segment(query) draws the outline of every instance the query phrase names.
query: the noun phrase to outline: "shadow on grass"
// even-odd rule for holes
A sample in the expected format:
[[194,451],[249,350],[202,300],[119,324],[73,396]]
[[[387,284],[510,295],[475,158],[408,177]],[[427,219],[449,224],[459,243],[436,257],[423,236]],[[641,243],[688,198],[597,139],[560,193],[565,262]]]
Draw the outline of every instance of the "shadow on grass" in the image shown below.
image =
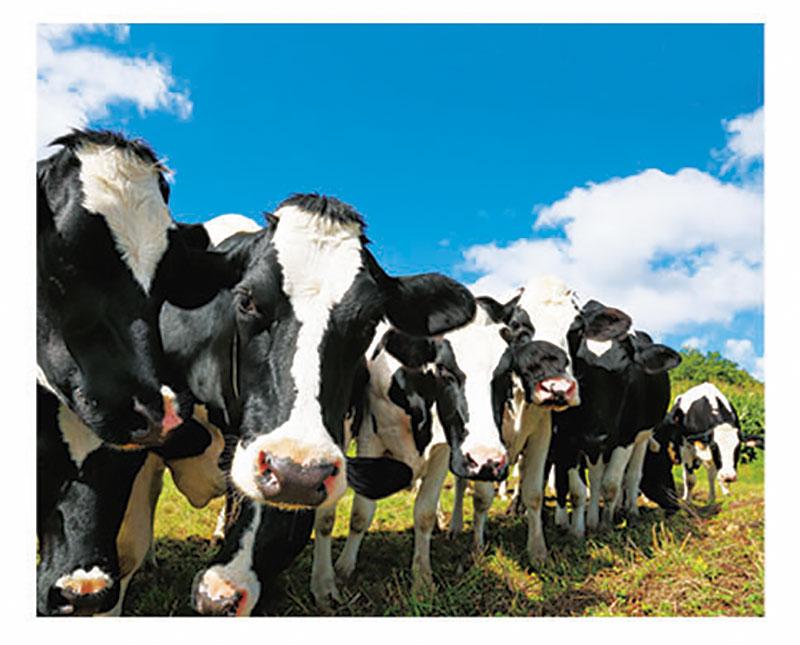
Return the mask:
[[[667,518],[660,509],[642,508],[639,521],[601,534],[590,534],[584,542],[577,541],[553,526],[553,508],[545,508],[545,532],[550,555],[545,563],[531,568],[526,555],[527,519],[503,514],[491,515],[487,530],[487,547],[482,554],[473,554],[471,525],[453,540],[441,532],[434,533],[431,549],[435,589],[412,593],[411,561],[414,541],[413,530],[371,530],[363,541],[356,572],[348,583],[338,583],[343,602],[335,608],[335,615],[350,616],[580,616],[617,606],[621,599],[598,580],[603,574],[622,575],[637,563],[654,557],[665,542],[679,545],[692,536],[702,538],[705,533],[704,522],[681,512]],[[208,540],[194,537],[184,540],[161,538],[156,541],[157,566],[147,565],[132,580],[125,608],[126,615],[192,615],[189,602],[192,579],[217,551]],[[264,589],[259,614],[277,616],[319,616],[309,589],[313,548],[309,544],[286,572]],[[709,517],[720,509],[711,506],[695,507],[700,517]],[[344,546],[345,537],[333,539],[334,561]]]

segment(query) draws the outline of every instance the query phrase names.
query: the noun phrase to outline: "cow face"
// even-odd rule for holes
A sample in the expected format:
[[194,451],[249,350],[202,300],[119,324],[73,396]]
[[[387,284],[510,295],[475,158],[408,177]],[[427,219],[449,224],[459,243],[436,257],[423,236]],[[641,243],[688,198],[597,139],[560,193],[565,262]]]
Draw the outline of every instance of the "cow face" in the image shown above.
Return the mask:
[[201,228],[177,226],[170,217],[164,171],[150,147],[108,132],[77,131],[53,142],[64,148],[37,165],[37,353],[40,382],[71,407],[103,441],[115,444],[157,445],[180,421],[173,409],[173,395],[162,386],[159,374],[163,354],[157,324],[158,310],[166,298],[183,306],[196,306],[210,299],[230,278],[222,259],[203,250],[209,240]]
[[666,346],[653,343],[649,335],[640,331],[630,333],[631,318],[621,310],[608,307],[593,300],[587,303],[576,316],[570,328],[568,338],[571,355],[575,358],[576,366],[581,378],[591,379],[594,375],[604,379],[610,374],[622,379],[630,377],[632,369],[652,375],[662,373],[677,366],[681,361],[678,353]]
[[271,218],[271,228],[253,236],[246,248],[240,245],[237,251],[243,269],[241,279],[234,289],[231,305],[235,316],[235,381],[241,403],[241,438],[232,461],[231,476],[238,489],[256,501],[289,508],[312,507],[334,503],[346,488],[343,423],[349,406],[354,374],[372,338],[377,324],[385,316],[396,328],[414,335],[436,335],[463,324],[474,316],[475,302],[465,288],[442,275],[430,274],[399,278],[387,276],[367,249],[362,218],[353,208],[335,199],[315,195],[297,195],[283,202]]
[[[544,356],[539,361],[528,359],[528,365],[549,365],[548,376],[535,381],[534,387],[526,390],[526,400],[542,408],[557,411],[579,405],[580,399],[578,384],[573,374],[567,339],[568,330],[574,319],[576,310],[573,301],[573,292],[559,280],[550,276],[530,281],[521,297],[519,305],[532,323],[533,334],[529,338],[540,345],[528,345],[529,353],[537,346]],[[564,365],[559,364],[564,359]]]
[[563,375],[567,360],[566,354],[548,343],[530,340],[534,331],[526,314],[518,306],[518,296],[504,305],[486,297],[477,298],[479,309],[473,322],[438,339],[420,339],[389,332],[384,340],[384,348],[406,365],[416,366],[416,372],[404,367],[401,381],[395,379],[394,386],[402,391],[402,401],[416,400],[420,409],[434,401],[451,450],[451,471],[458,476],[476,480],[504,480],[508,471],[507,451],[502,439],[503,427],[516,383],[527,393],[529,400],[540,383]]

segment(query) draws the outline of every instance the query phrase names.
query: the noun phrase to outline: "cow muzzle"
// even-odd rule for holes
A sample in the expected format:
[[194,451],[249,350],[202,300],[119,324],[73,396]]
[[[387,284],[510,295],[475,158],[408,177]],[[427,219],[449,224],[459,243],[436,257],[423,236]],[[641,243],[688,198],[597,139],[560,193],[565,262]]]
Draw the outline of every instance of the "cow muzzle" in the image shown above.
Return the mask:
[[58,579],[49,590],[47,604],[51,615],[60,616],[88,616],[107,611],[111,609],[117,601],[119,594],[119,588],[114,583],[114,579],[96,566],[89,570],[79,569]]
[[300,464],[288,457],[283,457],[264,450],[258,452],[256,484],[265,501],[270,504],[293,507],[316,507],[322,505],[330,496],[343,469],[343,460],[308,464]]
[[537,382],[534,388],[533,397],[533,403],[539,406],[556,411],[562,411],[569,407],[577,406],[580,403],[577,384],[575,380],[568,377],[562,377],[560,378],[550,378]]
[[464,451],[464,465],[465,475],[468,479],[484,481],[502,481],[508,476],[508,462],[506,452],[497,449],[480,446],[477,446]]
[[147,405],[134,398],[134,410],[146,419],[148,427],[132,431],[131,438],[134,447],[156,447],[163,444],[169,432],[182,424],[184,420],[178,415],[177,395],[165,384],[160,390],[163,414],[153,411],[159,407],[155,405]]

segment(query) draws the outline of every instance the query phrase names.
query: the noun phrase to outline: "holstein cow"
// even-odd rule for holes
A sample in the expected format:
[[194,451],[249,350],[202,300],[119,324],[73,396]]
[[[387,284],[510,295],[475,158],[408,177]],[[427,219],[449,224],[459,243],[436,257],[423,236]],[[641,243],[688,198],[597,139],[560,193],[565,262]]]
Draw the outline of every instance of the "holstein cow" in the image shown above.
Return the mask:
[[[646,333],[640,331],[630,332],[631,318],[623,312],[591,300],[576,314],[568,335],[574,373],[581,386],[581,406],[555,414],[556,429],[553,441],[553,458],[555,463],[557,500],[556,524],[565,528],[568,524],[566,497],[569,490],[572,503],[572,523],[569,530],[577,537],[583,537],[586,525],[595,530],[600,522],[600,499],[604,501],[602,527],[612,526],[615,510],[624,496],[626,513],[631,517],[637,516],[639,488],[648,441],[669,403],[670,387],[667,371],[680,364],[680,356],[668,347],[654,343]],[[583,522],[587,495],[583,473],[584,459],[588,464],[591,497],[587,516]]]
[[[369,362],[369,381],[362,426],[358,433],[358,454],[366,456],[389,454],[409,465],[421,482],[416,498],[414,512],[415,544],[412,566],[415,584],[431,585],[430,542],[439,495],[448,468],[460,478],[475,480],[476,546],[482,546],[486,514],[494,494],[493,481],[502,481],[508,473],[507,451],[502,436],[503,416],[512,396],[511,380],[516,379],[532,392],[540,381],[562,377],[567,356],[549,343],[528,341],[534,332],[527,315],[517,306],[518,296],[504,305],[486,297],[477,298],[479,309],[473,322],[438,339],[411,338],[391,330],[381,339]],[[350,577],[355,567],[359,546],[374,514],[375,503],[357,495],[354,501],[348,539],[336,565],[337,573],[343,578]]]
[[100,439],[110,444],[147,446],[160,444],[168,431],[180,423],[172,412],[172,396],[164,386],[159,371],[163,358],[158,329],[158,313],[165,299],[183,307],[194,307],[209,301],[221,287],[230,285],[232,276],[222,258],[205,250],[209,238],[201,227],[176,224],[170,217],[164,168],[148,145],[105,131],[76,131],[52,142],[63,149],[37,164],[37,353],[39,381],[67,404]]
[[187,421],[170,433],[166,442],[158,448],[123,451],[103,443],[72,410],[42,386],[37,386],[37,410],[39,430],[37,454],[37,528],[41,561],[37,573],[37,613],[41,615],[120,615],[125,593],[132,576],[141,566],[152,541],[153,514],[161,487],[165,465],[171,469],[176,486],[194,506],[201,507],[225,491],[225,478],[216,465],[225,443],[219,430],[207,421],[200,407],[185,399],[177,410]]
[[[518,305],[532,325],[533,333],[529,334],[526,325],[510,325],[511,343],[520,343],[525,347],[533,347],[529,340],[540,341],[551,347],[551,359],[558,362],[557,375],[541,380],[535,379],[535,387],[530,387],[530,379],[509,378],[492,394],[510,402],[499,410],[504,416],[502,423],[504,444],[508,447],[509,463],[520,463],[519,499],[526,510],[528,522],[527,554],[532,565],[547,558],[547,548],[544,536],[541,513],[543,505],[546,466],[552,435],[552,413],[579,405],[581,401],[578,383],[574,378],[570,360],[567,334],[575,316],[574,292],[559,279],[549,276],[531,279],[524,289]],[[455,506],[451,524],[454,529],[461,527],[462,499],[465,488],[465,481],[457,481]],[[488,510],[488,505],[475,516],[476,531],[482,530]],[[476,532],[476,543],[482,544],[482,539]],[[487,488],[486,495],[491,503]]]
[[[345,460],[345,424],[357,369],[381,319],[386,318],[397,329],[415,335],[438,335],[468,322],[475,314],[475,301],[464,287],[438,273],[396,278],[386,274],[368,250],[363,218],[351,207],[334,198],[307,194],[290,197],[279,205],[265,230],[234,235],[216,248],[237,271],[237,283],[231,291],[223,291],[209,304],[191,312],[166,305],[161,314],[162,337],[175,375],[185,375],[185,382],[194,395],[222,416],[239,437],[230,465],[230,480],[237,494],[264,506],[258,514],[238,513],[239,522],[262,523],[269,514],[268,531],[288,531],[285,517],[296,523],[292,514],[267,513],[274,510],[307,512],[332,506],[342,495],[348,482],[358,491],[370,494],[396,490],[410,483],[410,469],[391,458]],[[249,584],[258,571],[243,572],[241,561],[234,559],[198,576],[194,604],[200,610],[242,613],[230,603],[230,594],[253,598]],[[318,572],[311,584],[318,600],[334,594],[333,572]],[[333,525],[320,521],[315,526],[317,537],[329,535]],[[292,540],[302,548],[309,535],[294,530]]]
[[741,447],[745,445],[763,447],[763,437],[743,435],[736,410],[727,398],[711,383],[705,382],[690,389],[678,396],[657,430],[655,439],[658,444],[667,443],[674,462],[682,465],[684,486],[683,499],[689,502],[696,479],[695,472],[701,463],[707,471],[709,488],[708,501],[713,504],[716,499],[714,482],[718,482],[723,495],[729,494],[728,486],[736,480]]
[[[52,142],[63,148],[37,165],[37,374],[39,407],[38,434],[38,535],[43,557],[37,574],[39,591],[38,610],[42,613],[91,613],[114,605],[97,593],[113,587],[109,597],[119,594],[114,563],[104,570],[105,555],[113,550],[106,539],[105,553],[89,547],[98,533],[112,540],[117,514],[124,513],[134,479],[147,459],[145,448],[162,445],[182,420],[176,412],[175,394],[165,385],[161,369],[163,356],[157,324],[159,310],[165,299],[188,308],[205,303],[232,280],[223,257],[204,251],[209,239],[201,227],[178,225],[172,221],[167,205],[169,190],[164,177],[164,168],[148,145],[106,131],[75,131]],[[111,446],[139,452],[97,460],[92,453],[107,455]],[[69,455],[57,437],[62,431],[68,434]],[[106,517],[106,504],[117,509]],[[107,469],[107,475],[93,475]]]

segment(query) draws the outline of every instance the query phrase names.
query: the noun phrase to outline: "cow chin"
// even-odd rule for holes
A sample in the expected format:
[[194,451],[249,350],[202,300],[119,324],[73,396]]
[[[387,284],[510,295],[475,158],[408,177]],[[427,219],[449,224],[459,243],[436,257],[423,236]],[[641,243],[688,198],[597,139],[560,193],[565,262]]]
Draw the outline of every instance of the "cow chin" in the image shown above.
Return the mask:
[[307,444],[283,437],[274,438],[267,435],[252,442],[246,447],[238,443],[231,466],[231,479],[241,492],[256,502],[273,506],[286,510],[322,508],[335,504],[343,495],[347,487],[345,458],[342,452],[335,444],[319,445]]

